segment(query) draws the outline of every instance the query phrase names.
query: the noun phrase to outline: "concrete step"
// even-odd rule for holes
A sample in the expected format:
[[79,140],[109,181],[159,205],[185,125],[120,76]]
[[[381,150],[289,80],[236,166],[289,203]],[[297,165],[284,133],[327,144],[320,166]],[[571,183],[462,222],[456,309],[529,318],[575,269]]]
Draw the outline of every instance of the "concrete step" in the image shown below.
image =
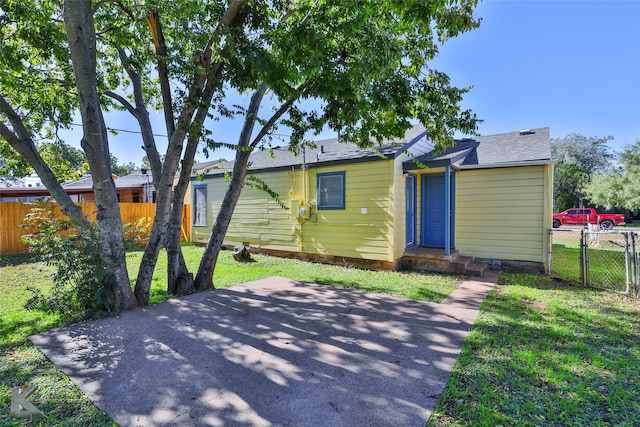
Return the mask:
[[489,265],[486,263],[478,263],[474,262],[465,269],[465,273],[471,275],[469,276],[478,277],[486,277],[486,275],[489,270]]
[[454,272],[460,274],[465,274],[468,267],[472,265],[474,261],[473,257],[462,256],[458,256],[451,261],[453,268]]

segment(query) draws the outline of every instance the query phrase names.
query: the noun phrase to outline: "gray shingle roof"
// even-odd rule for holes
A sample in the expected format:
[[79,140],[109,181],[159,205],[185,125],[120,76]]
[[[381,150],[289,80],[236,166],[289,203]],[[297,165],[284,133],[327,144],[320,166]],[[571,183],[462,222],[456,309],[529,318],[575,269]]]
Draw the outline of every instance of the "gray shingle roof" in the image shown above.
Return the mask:
[[462,163],[462,166],[475,165],[487,166],[505,163],[543,161],[551,161],[551,155],[550,138],[549,127],[491,135],[475,137],[475,141],[479,142],[475,150],[475,155],[468,155]]
[[[461,169],[470,168],[487,168],[511,165],[538,163],[551,163],[551,157],[549,127],[519,131],[457,140],[454,146],[446,149],[440,153],[431,152],[417,157],[418,162],[434,167],[454,164]],[[416,160],[409,160],[403,164],[405,170],[417,169]]]
[[[282,168],[299,167],[305,162],[307,166],[325,166],[337,163],[382,160],[386,158],[393,158],[402,152],[404,148],[419,139],[424,133],[424,127],[419,124],[407,130],[403,138],[374,144],[369,148],[359,148],[356,144],[340,141],[336,138],[328,139],[314,142],[315,147],[307,146],[303,149],[299,147],[296,153],[290,152],[287,146],[279,147],[272,147],[272,156],[267,149],[257,150],[251,154],[249,172],[261,170],[270,170]],[[211,171],[211,175],[216,175],[233,168],[234,161],[229,161],[219,171]]]
[[[538,128],[525,131],[512,132],[457,140],[454,146],[436,154],[431,152],[420,155],[416,159],[433,167],[448,164],[454,164],[461,168],[486,167],[496,167],[508,164],[525,164],[533,162],[551,162],[549,128]],[[359,148],[356,144],[340,142],[337,138],[315,141],[315,147],[307,146],[304,150],[300,149],[294,154],[286,147],[273,147],[270,154],[267,149],[255,151],[250,158],[249,172],[272,170],[284,168],[300,167],[305,160],[307,166],[327,166],[332,164],[379,160],[396,157],[424,136],[425,130],[422,125],[416,125],[408,130],[403,138],[390,141],[385,141],[370,148]],[[211,171],[210,175],[218,175],[233,168],[233,160],[216,171]],[[408,160],[403,165],[406,171],[417,168],[415,160]]]
[[219,159],[217,160],[208,161],[204,162],[196,163],[192,166],[192,170],[195,172],[200,172],[209,169],[225,162],[225,159]]

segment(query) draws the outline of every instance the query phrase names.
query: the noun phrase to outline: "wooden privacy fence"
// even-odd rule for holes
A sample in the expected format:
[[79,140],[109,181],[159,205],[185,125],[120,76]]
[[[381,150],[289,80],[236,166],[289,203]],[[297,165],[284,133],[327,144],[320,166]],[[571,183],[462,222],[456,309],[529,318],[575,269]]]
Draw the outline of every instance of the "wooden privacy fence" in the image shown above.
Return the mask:
[[[25,252],[28,247],[21,239],[22,236],[30,233],[29,229],[22,228],[20,225],[24,223],[24,219],[34,205],[32,203],[16,202],[0,202],[0,255],[19,254]],[[149,203],[120,203],[121,216],[123,223],[132,223],[143,217],[153,218],[155,214],[155,204]],[[182,240],[189,240],[190,236],[190,205],[184,205],[182,223]],[[95,203],[89,202],[77,203],[82,209],[85,215],[91,220],[95,220],[96,215],[96,207]]]

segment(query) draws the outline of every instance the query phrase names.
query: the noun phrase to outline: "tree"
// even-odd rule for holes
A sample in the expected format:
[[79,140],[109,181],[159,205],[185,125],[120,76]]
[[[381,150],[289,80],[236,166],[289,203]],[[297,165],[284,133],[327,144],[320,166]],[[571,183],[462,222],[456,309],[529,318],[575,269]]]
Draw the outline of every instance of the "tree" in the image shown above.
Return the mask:
[[0,140],[0,183],[5,182],[12,185],[20,178],[26,177],[32,173],[32,169],[27,161],[21,156],[16,156],[15,152],[7,142],[3,140]]
[[[409,119],[417,118],[426,123],[434,142],[444,144],[451,141],[454,129],[475,130],[475,117],[469,112],[460,111],[458,104],[465,90],[451,88],[446,75],[427,69],[425,65],[437,52],[434,34],[442,40],[477,26],[471,14],[476,1],[462,1],[451,5],[436,1],[430,11],[421,10],[417,1],[381,9],[358,2],[329,2],[318,10],[313,2],[299,2],[295,6],[238,0],[228,3],[209,3],[206,7],[191,2],[161,3],[146,18],[152,34],[159,87],[154,90],[146,87],[149,55],[144,48],[146,42],[134,35],[143,33],[139,27],[133,32],[120,23],[129,22],[132,28],[140,23],[129,18],[136,12],[112,6],[109,16],[117,17],[118,28],[127,30],[126,36],[104,31],[122,66],[110,68],[125,70],[118,82],[130,82],[132,95],[124,96],[110,89],[104,92],[138,120],[157,192],[155,221],[136,282],[136,298],[141,305],[146,303],[161,241],[167,248],[169,257],[168,292],[176,292],[178,279],[190,276],[181,258],[179,242],[181,207],[197,145],[207,133],[202,124],[209,115],[243,116],[245,121],[240,143],[238,181],[232,181],[229,206],[232,213],[244,175],[242,168],[251,150],[262,144],[280,122],[293,130],[292,148],[301,143],[307,130],[318,132],[324,125],[333,128],[352,141],[370,145],[370,139],[401,135],[409,125]],[[156,150],[147,111],[153,100],[163,106],[169,145],[163,161]],[[228,223],[218,222],[196,281],[198,290],[210,287],[215,258]],[[253,94],[249,108],[228,105],[223,102],[229,89]],[[275,105],[272,116],[259,118],[256,111],[266,93]],[[314,98],[324,100],[322,112],[304,110],[304,101]],[[169,184],[178,169],[178,160],[182,168],[171,200]],[[251,130],[258,121],[263,127],[252,140]],[[370,55],[381,48],[384,55]],[[170,78],[180,83],[170,85]],[[215,150],[216,142],[207,147]]]
[[73,111],[78,109],[82,117],[83,133],[81,144],[91,171],[97,210],[98,233],[97,238],[97,251],[108,275],[107,281],[114,295],[114,310],[119,311],[131,309],[136,306],[127,271],[121,217],[110,166],[108,140],[97,88],[96,64],[97,60],[96,39],[92,2],[88,0],[79,1],[71,0],[62,4],[58,2],[10,2],[1,4],[0,65],[4,71],[0,80],[0,136],[31,165],[62,209],[78,227],[87,229],[91,227],[78,206],[74,204],[59,184],[55,175],[39,151],[35,139],[48,127],[70,123]]
[[613,138],[610,136],[602,138],[588,137],[578,134],[570,134],[563,138],[554,138],[551,145],[552,153],[552,159],[556,161],[554,168],[554,191],[553,198],[556,211],[563,211],[569,208],[578,206],[580,202],[585,196],[582,189],[596,171],[604,169],[610,164],[613,156],[608,150],[607,142]]
[[115,156],[111,154],[110,157],[110,162],[111,168],[114,174],[120,176],[124,176],[129,174],[136,170],[137,166],[132,162],[120,164],[118,160]]
[[[461,111],[458,104],[465,90],[450,87],[448,76],[424,66],[437,52],[434,33],[441,41],[478,26],[471,14],[476,2],[433,2],[429,8],[420,7],[420,2],[387,3],[383,2],[340,1],[321,4],[314,2],[302,2],[293,7],[284,5],[270,10],[273,14],[260,30],[261,36],[248,38],[243,32],[233,42],[239,45],[251,45],[249,55],[241,58],[234,70],[243,72],[238,81],[243,89],[251,89],[253,94],[246,112],[230,183],[208,241],[195,281],[197,290],[210,288],[217,257],[246,176],[249,155],[280,120],[292,129],[290,148],[294,150],[305,142],[304,137],[309,131],[316,132],[326,126],[336,131],[341,139],[370,147],[374,142],[403,135],[413,118],[425,124],[428,134],[438,148],[453,144],[452,131],[457,128],[468,134],[476,129],[475,117],[468,111]],[[259,107],[267,91],[278,105],[271,116],[258,117]],[[322,111],[305,111],[305,101],[309,99],[322,100]],[[255,137],[253,132],[256,122],[262,126]],[[237,58],[229,57],[232,64]]]
[[[343,139],[366,147],[380,140],[403,135],[414,119],[422,122],[438,148],[451,144],[456,129],[468,134],[476,130],[476,116],[458,106],[466,90],[452,87],[446,75],[428,67],[442,42],[479,25],[472,12],[477,0],[433,1],[426,8],[423,1],[369,2],[358,0],[299,1],[293,2],[244,0],[203,2],[158,0],[141,7],[127,1],[101,2],[65,0],[63,23],[50,17],[60,15],[59,1],[45,2],[12,4],[14,25],[5,31],[20,35],[15,42],[6,33],[0,44],[19,44],[21,57],[4,61],[20,72],[21,80],[16,83],[15,72],[6,78],[12,89],[8,95],[0,92],[1,134],[43,176],[50,172],[33,144],[24,144],[22,135],[32,139],[49,119],[68,124],[74,107],[79,108],[83,122],[83,148],[92,173],[99,212],[101,257],[106,257],[113,274],[118,310],[146,304],[160,246],[164,243],[169,252],[169,291],[175,291],[177,280],[188,276],[179,248],[180,218],[184,194],[198,145],[205,139],[209,152],[220,146],[205,128],[205,119],[221,117],[242,117],[243,124],[237,144],[224,143],[237,149],[235,166],[223,208],[215,224],[195,281],[196,289],[209,289],[217,255],[242,187],[251,151],[270,142],[270,136],[279,125],[291,129],[290,147],[293,151],[327,126]],[[102,108],[123,108],[137,118],[157,194],[156,215],[136,283],[134,301],[124,276],[124,258],[117,205]],[[41,73],[33,88],[50,96],[30,109],[44,117],[38,122],[28,114],[18,89],[32,67]],[[163,159],[156,146],[148,112],[153,108],[163,109],[169,144]],[[249,94],[250,101],[247,107],[226,102],[229,91]],[[259,111],[264,98],[268,98],[274,109],[267,113]],[[307,109],[311,99],[322,104],[318,110]],[[20,137],[14,138],[26,120],[29,126]],[[178,186],[171,187],[179,169]],[[45,42],[39,34],[49,32]],[[66,203],[62,194],[53,196]]]
[[56,141],[43,144],[38,148],[44,160],[50,167],[60,183],[77,180],[89,170],[89,167],[84,152],[61,141]]
[[617,157],[620,166],[611,168],[607,170],[600,171],[594,176],[590,182],[586,183],[583,190],[593,203],[604,206],[609,209],[616,207],[625,208],[632,210],[640,208],[640,140],[633,144],[625,146],[622,152],[619,153]]

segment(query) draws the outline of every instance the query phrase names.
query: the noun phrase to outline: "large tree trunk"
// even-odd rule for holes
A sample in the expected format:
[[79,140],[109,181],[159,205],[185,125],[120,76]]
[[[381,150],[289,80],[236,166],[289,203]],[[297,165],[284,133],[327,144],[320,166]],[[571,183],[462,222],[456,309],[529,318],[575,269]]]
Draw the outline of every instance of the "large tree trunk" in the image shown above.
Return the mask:
[[[154,222],[152,228],[147,244],[144,251],[139,270],[134,293],[137,301],[140,306],[144,306],[148,304],[150,293],[150,287],[159,252],[165,236],[166,229],[170,215],[170,197],[173,180],[182,148],[182,141],[173,141],[173,148],[170,141],[170,147],[164,163],[163,172],[159,181],[159,185],[156,189],[156,205]],[[174,139],[180,132],[176,131],[174,135]]]
[[240,196],[245,176],[246,176],[251,149],[245,149],[253,147],[250,142],[254,126],[257,120],[257,113],[263,97],[267,89],[266,85],[262,84],[258,90],[252,96],[238,144],[231,180],[226,192],[200,263],[194,285],[197,292],[213,288],[213,274],[220,250],[238,200]]
[[136,307],[136,301],[132,292],[127,269],[122,224],[116,190],[110,167],[110,157],[107,134],[96,85],[96,41],[91,0],[66,0],[64,7],[64,20],[76,82],[83,125],[82,147],[86,154],[91,171],[97,210],[98,234],[98,250],[104,267],[109,275],[114,295],[114,311],[118,312]]
[[168,261],[167,270],[168,281],[167,286],[167,291],[172,294],[180,294],[189,293],[193,288],[193,277],[189,272],[184,259],[180,245],[181,235],[184,200],[190,179],[191,172],[198,143],[198,139],[196,135],[191,135],[188,140],[186,149],[183,157],[182,166],[178,182],[173,189],[173,204],[171,214],[165,239],[165,246],[167,250]]
[[[171,211],[170,186],[176,171],[186,133],[185,129],[191,128],[189,134],[199,134],[215,89],[219,86],[218,75],[230,53],[226,47],[220,54],[222,58],[211,65],[212,47],[227,33],[223,30],[237,19],[244,19],[245,15],[238,13],[247,0],[236,0],[231,3],[204,50],[196,52],[194,56],[196,73],[183,111],[173,132],[168,129],[170,136],[169,145],[162,169],[162,176],[158,183],[157,189],[156,216],[149,240],[145,250],[136,282],[135,293],[138,303],[143,306],[148,303],[150,284],[163,238],[168,248],[171,258],[169,265],[170,279],[183,277],[187,272],[179,244],[179,235],[175,239],[175,229],[169,230],[171,234],[167,240],[166,236]],[[149,25],[161,32],[159,14],[155,13],[149,18]],[[163,91],[164,108],[172,108],[167,85]],[[184,194],[179,202],[174,199],[174,212],[180,211],[180,221]],[[158,39],[154,41],[161,55],[163,50],[163,41],[158,32]],[[160,58],[159,71],[162,79],[167,79],[162,58]],[[168,285],[169,290],[177,287],[173,280]],[[197,104],[198,116],[191,122]],[[173,120],[167,115],[168,128]],[[166,198],[162,193],[167,190]],[[191,167],[186,171],[190,174]],[[171,181],[166,180],[170,175]],[[190,163],[194,162],[191,156]],[[176,212],[173,219],[177,218]],[[185,154],[185,160],[189,159]]]
[[244,180],[248,167],[248,160],[251,153],[247,151],[237,151],[235,160],[234,167],[229,185],[226,192],[204,252],[202,257],[194,284],[196,291],[202,291],[214,288],[213,281],[213,275],[220,251],[234,211],[241,193]]

